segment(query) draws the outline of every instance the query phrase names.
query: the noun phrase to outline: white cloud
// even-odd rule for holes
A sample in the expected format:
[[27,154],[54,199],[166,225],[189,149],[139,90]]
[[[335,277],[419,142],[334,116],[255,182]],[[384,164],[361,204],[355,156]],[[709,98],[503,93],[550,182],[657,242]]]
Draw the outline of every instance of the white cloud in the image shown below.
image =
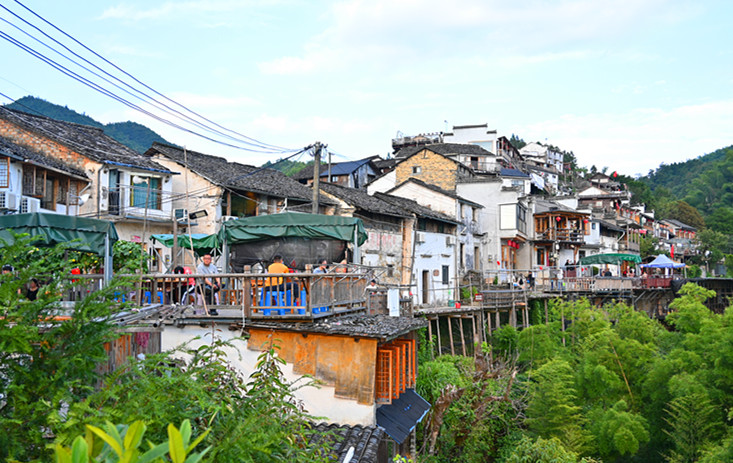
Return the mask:
[[623,114],[612,114],[602,113],[578,115],[566,115],[554,120],[544,121],[512,129],[527,141],[544,141],[548,137],[547,142],[563,149],[573,151],[581,164],[588,167],[595,165],[600,168],[606,166],[627,174],[644,173],[665,163],[679,162],[699,156],[733,144],[733,137],[720,135],[730,133],[726,128],[733,126],[733,100],[683,106],[667,110],[652,108],[639,108]]
[[170,1],[154,6],[147,5],[143,8],[124,3],[108,8],[102,12],[98,19],[120,19],[131,21],[153,20],[158,19],[181,15],[197,15],[202,13],[223,12],[227,12],[241,9],[254,4],[264,3],[247,0],[203,0],[201,1],[186,1],[180,2]]

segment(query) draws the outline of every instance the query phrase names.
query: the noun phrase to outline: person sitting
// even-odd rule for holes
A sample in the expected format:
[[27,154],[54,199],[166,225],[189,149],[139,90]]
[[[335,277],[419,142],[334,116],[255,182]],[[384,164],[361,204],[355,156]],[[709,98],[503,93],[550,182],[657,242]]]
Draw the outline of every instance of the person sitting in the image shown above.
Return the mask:
[[[267,292],[286,291],[290,290],[292,295],[298,295],[298,285],[291,281],[287,281],[282,277],[269,277],[266,281],[263,291]],[[268,266],[267,273],[291,273],[291,269],[283,263],[283,257],[278,254],[273,257],[273,262]],[[272,304],[263,304],[267,306]]]
[[[168,300],[173,304],[186,303],[189,294],[195,284],[194,278],[184,278],[180,279],[172,280],[171,284],[171,288],[168,293]],[[190,275],[192,273],[189,267],[184,267],[179,265],[175,267],[173,273],[177,275]]]
[[317,274],[321,274],[329,272],[328,271],[328,265],[327,261],[323,258],[317,268],[313,270],[313,273]]
[[27,288],[25,296],[28,301],[35,301],[37,298],[37,294],[40,288],[39,281],[35,278],[31,278],[28,284],[28,288]]

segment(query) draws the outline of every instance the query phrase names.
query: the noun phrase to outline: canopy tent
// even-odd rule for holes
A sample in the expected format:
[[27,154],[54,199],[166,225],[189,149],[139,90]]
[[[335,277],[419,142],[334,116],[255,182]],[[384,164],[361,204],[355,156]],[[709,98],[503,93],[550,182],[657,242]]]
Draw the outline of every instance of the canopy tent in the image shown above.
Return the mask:
[[588,256],[581,258],[579,262],[580,265],[607,264],[613,264],[618,265],[625,261],[635,263],[641,263],[641,259],[640,256],[632,254],[616,253],[609,253],[605,254],[600,254]]
[[242,218],[224,222],[218,236],[219,242],[225,242],[229,245],[283,237],[296,237],[316,239],[328,239],[355,242],[359,246],[365,242],[368,236],[362,221],[359,218],[290,212]]
[[[179,248],[192,250],[199,256],[203,256],[203,255],[219,249],[221,247],[216,234],[209,235],[203,234],[179,234],[177,237],[177,243]],[[150,237],[168,248],[173,248],[174,239],[172,234],[155,234]]]
[[641,267],[650,268],[673,268],[671,269],[680,268],[684,268],[685,264],[681,263],[677,263],[668,258],[667,256],[662,254],[657,256],[654,260],[647,264],[642,264]]
[[[346,254],[346,242],[354,243],[353,260],[359,262],[358,247],[366,241],[368,236],[362,221],[358,218],[290,212],[286,213],[249,217],[224,222],[217,236],[220,243],[227,248],[223,253],[227,259],[232,258],[232,267],[236,269],[259,262],[267,261],[275,254],[282,254],[288,266],[301,269],[308,263],[315,263],[317,259],[324,258],[333,261],[342,259]],[[229,269],[229,260],[225,265]]]
[[[112,270],[112,246],[119,238],[113,222],[95,219],[47,213],[28,213],[0,216],[0,240],[11,245],[14,241],[11,231],[17,234],[27,233],[31,236],[40,238],[33,244],[40,246],[53,246],[59,243],[64,243],[77,240],[74,244],[74,249],[80,251],[94,253],[104,257],[104,274],[107,281],[111,278]],[[0,241],[0,246],[4,245]]]

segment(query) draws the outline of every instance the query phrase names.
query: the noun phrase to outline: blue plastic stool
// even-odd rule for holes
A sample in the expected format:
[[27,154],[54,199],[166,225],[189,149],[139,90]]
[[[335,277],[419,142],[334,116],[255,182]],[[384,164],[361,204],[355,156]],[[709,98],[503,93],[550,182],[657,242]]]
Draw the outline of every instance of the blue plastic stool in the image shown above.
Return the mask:
[[[285,292],[279,291],[275,291],[267,290],[262,292],[259,304],[261,306],[272,306],[272,297],[274,293],[277,298],[276,302],[275,302],[274,306],[285,306]],[[266,305],[265,302],[269,302]]]

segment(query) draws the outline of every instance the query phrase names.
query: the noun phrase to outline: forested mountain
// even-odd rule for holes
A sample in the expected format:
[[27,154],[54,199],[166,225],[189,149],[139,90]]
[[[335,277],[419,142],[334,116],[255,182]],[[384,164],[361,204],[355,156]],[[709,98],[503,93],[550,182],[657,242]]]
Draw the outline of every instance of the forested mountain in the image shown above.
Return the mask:
[[17,100],[5,107],[33,114],[42,115],[53,119],[102,128],[107,135],[121,143],[141,153],[145,152],[154,141],[169,143],[159,135],[144,125],[132,121],[103,124],[84,114],[76,111],[65,106],[57,105],[36,97],[27,96]]
[[627,177],[620,179],[629,185],[637,200],[646,204],[658,212],[662,217],[676,213],[680,205],[688,204],[701,213],[707,227],[726,234],[733,234],[733,145],[685,162],[669,164],[663,164],[655,170],[635,181]]

